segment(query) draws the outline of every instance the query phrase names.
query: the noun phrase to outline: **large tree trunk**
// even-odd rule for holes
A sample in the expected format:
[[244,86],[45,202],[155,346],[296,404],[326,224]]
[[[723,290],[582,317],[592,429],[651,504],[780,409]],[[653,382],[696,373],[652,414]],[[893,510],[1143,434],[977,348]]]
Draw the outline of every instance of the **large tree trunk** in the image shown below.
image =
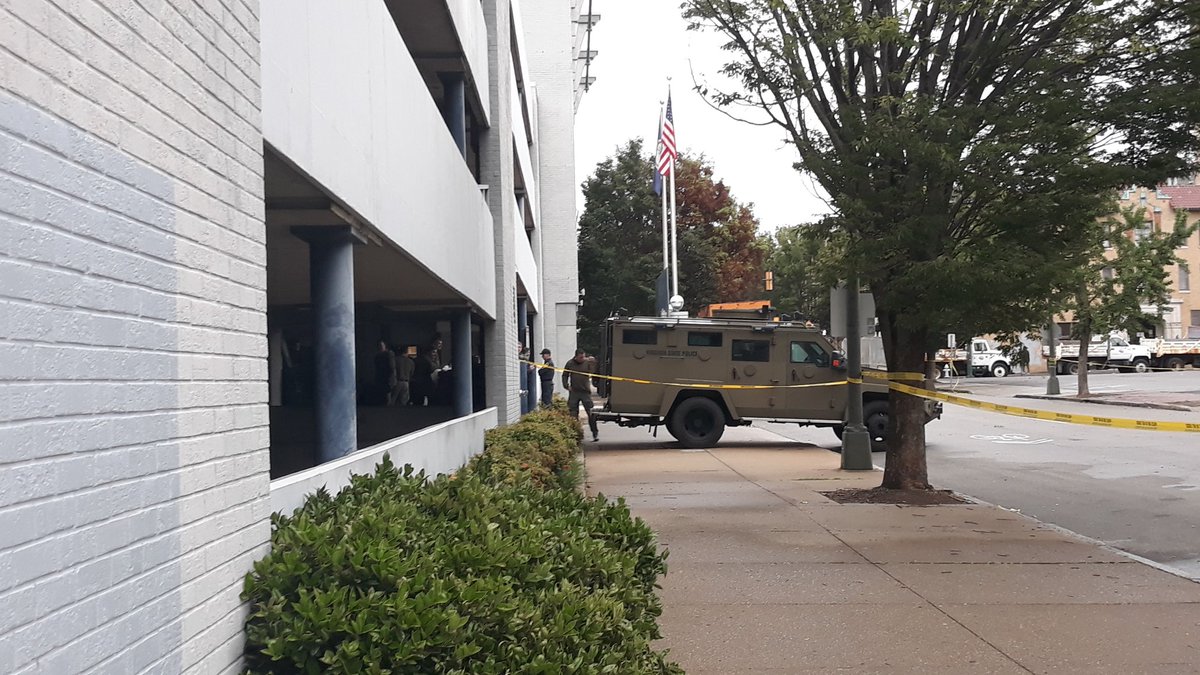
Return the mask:
[[1088,382],[1089,363],[1088,358],[1088,349],[1091,339],[1091,321],[1085,317],[1079,323],[1077,327],[1080,332],[1079,339],[1079,346],[1078,369],[1077,381],[1078,397],[1085,397],[1090,396],[1090,392]]
[[[890,402],[887,457],[882,487],[892,489],[929,489],[926,458],[925,431],[926,420],[924,399],[892,390],[889,397]],[[883,314],[881,322],[883,342],[889,371],[896,372],[925,373],[925,355],[929,341],[926,333],[897,326],[896,315]]]

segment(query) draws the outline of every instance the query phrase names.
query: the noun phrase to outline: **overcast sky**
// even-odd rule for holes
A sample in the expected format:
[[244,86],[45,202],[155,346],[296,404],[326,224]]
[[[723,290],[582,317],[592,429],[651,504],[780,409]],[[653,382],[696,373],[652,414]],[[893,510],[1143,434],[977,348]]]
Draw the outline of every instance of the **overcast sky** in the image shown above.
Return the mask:
[[783,145],[783,131],[777,127],[758,127],[734,121],[709,107],[693,89],[693,70],[698,81],[713,81],[725,58],[718,36],[687,31],[676,0],[594,0],[593,11],[602,16],[592,33],[592,48],[600,53],[590,68],[597,82],[583,97],[576,120],[576,150],[577,184],[586,179],[600,162],[628,140],[640,136],[652,148],[657,135],[659,102],[666,98],[667,78],[672,76],[673,110],[677,141],[682,152],[705,154],[713,164],[717,178],[723,180],[739,201],[753,203],[764,230],[810,221],[828,210],[811,180],[791,168],[796,158],[794,147]]

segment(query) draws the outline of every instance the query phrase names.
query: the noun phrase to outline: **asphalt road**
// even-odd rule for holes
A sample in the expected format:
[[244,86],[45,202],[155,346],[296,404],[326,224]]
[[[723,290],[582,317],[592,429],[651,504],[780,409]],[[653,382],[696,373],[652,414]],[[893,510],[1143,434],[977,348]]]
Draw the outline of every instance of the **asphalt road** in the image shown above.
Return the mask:
[[[947,404],[945,416],[927,427],[929,474],[931,483],[1027,514],[1173,568],[1200,580],[1200,437],[1193,434],[1122,430],[1022,419]],[[1141,419],[1200,421],[1200,411],[1188,413],[1059,401],[1012,399],[1016,393],[1044,393],[1045,377],[1024,377],[999,380],[984,378],[960,384],[978,398],[1061,411]],[[1091,375],[1092,391],[1200,391],[1200,372]],[[774,424],[757,425],[783,436],[836,450],[838,443],[831,431]],[[1073,392],[1073,378],[1063,377],[1063,393]],[[885,457],[877,452],[875,462],[882,464]]]

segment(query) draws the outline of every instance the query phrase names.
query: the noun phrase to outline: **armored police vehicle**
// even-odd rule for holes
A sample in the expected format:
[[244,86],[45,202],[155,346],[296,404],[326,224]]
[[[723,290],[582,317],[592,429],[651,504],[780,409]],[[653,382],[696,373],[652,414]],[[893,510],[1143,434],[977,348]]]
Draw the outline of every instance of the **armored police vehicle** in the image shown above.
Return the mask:
[[[600,395],[608,399],[597,419],[629,427],[662,425],[686,448],[706,448],[717,444],[727,426],[748,426],[755,419],[831,428],[840,438],[846,421],[847,391],[844,360],[832,342],[817,329],[787,322],[758,320],[646,317],[614,317],[605,321],[597,373],[614,379],[595,378]],[[863,384],[863,420],[872,439],[872,450],[886,450],[889,393],[885,382]],[[941,416],[941,404],[927,400],[928,421]],[[724,385],[752,385],[743,389]]]

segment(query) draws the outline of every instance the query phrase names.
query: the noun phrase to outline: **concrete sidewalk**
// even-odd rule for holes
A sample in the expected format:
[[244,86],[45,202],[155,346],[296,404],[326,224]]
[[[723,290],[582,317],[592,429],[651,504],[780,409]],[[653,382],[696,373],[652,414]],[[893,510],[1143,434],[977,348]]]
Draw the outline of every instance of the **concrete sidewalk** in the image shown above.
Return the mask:
[[978,504],[925,507],[835,504],[819,491],[878,485],[881,474],[840,472],[837,455],[756,429],[729,429],[720,449],[683,452],[665,434],[655,441],[643,431],[604,426],[601,444],[585,443],[589,493],[625,497],[634,513],[649,522],[670,552],[664,586],[663,645],[689,673],[826,673],[830,672],[1011,673],[1200,673],[1200,586],[1011,512]]

